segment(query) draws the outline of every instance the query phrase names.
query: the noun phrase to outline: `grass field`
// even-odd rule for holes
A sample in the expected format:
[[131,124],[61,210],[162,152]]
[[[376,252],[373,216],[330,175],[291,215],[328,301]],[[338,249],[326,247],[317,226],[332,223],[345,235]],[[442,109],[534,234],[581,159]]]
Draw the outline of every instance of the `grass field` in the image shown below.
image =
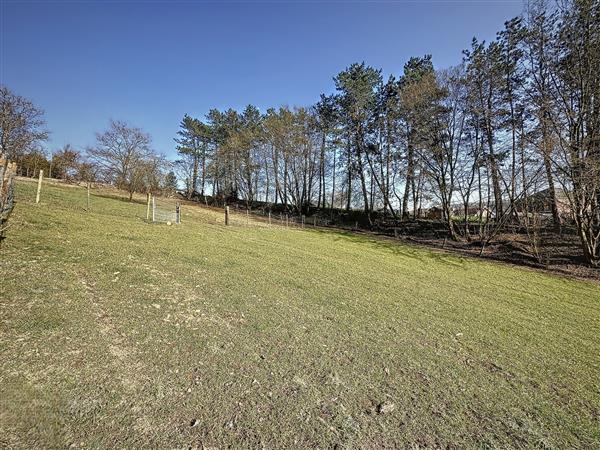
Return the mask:
[[145,204],[110,198],[116,193],[92,191],[92,210],[87,213],[84,188],[45,185],[40,204],[35,204],[35,183],[19,180],[11,230],[0,251],[0,448],[325,448],[490,447],[600,448],[600,285],[550,276],[542,273],[441,254],[400,244],[329,231],[287,229],[254,224],[225,227],[220,212],[186,206],[180,227],[145,223]]

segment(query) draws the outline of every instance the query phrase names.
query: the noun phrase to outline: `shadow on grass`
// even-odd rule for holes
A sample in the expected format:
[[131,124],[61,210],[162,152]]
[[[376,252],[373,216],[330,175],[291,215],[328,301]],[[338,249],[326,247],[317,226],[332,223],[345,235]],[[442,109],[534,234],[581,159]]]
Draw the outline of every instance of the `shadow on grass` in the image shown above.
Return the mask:
[[[395,240],[389,236],[381,235],[374,237],[350,230],[320,228],[309,230],[315,232],[334,236],[334,240],[344,240],[357,243],[368,244],[375,248],[385,249],[397,255],[413,259],[420,262],[433,261],[449,266],[469,270],[469,261],[482,261],[512,265],[565,277],[596,281],[598,280],[598,271],[587,269],[581,254],[551,255],[553,264],[565,264],[565,267],[557,266],[550,267],[537,261],[519,246],[502,241],[495,242],[488,246],[488,251],[483,256],[478,254],[482,243],[474,241],[467,244],[462,248],[449,245],[446,249],[426,243],[412,242],[403,240]],[[488,252],[490,248],[494,248],[493,253]],[[554,245],[554,249],[563,247]],[[571,268],[574,264],[576,269]]]
[[343,241],[369,245],[373,248],[386,250],[396,255],[401,256],[422,262],[426,262],[427,260],[431,260],[455,267],[465,268],[465,259],[461,257],[437,252],[411,245],[412,244],[400,241],[392,241],[381,238],[375,238],[359,234],[354,232],[341,230],[313,229],[309,231],[333,237],[334,241]]
[[114,194],[98,193],[93,193],[93,196],[120,201],[125,203],[132,204],[134,203],[146,206],[146,201],[144,200],[136,199],[134,198],[130,200],[128,196],[122,196]]

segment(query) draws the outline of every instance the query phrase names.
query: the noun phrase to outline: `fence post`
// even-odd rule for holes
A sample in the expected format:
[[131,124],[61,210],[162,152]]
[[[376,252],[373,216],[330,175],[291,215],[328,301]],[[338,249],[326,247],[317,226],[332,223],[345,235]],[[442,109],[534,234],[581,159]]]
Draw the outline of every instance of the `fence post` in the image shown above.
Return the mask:
[[305,215],[303,214],[301,218],[302,228],[306,227],[305,226]]
[[398,236],[398,229],[396,228],[394,228],[394,236],[397,240]]
[[181,222],[181,214],[180,203],[178,202],[176,202],[176,224],[180,224]]
[[39,203],[40,199],[41,190],[43,177],[43,170],[40,170],[39,173],[39,178],[37,190],[36,199],[36,203]]
[[225,224],[226,226],[229,225],[229,206],[225,206]]
[[87,211],[91,210],[90,209],[90,183],[88,180],[87,185]]
[[286,227],[289,227],[289,218],[287,212],[285,216],[286,218]]
[[149,221],[150,217],[151,201],[151,195],[148,191],[147,193],[147,208],[146,221]]
[[155,197],[156,196],[152,195],[152,222],[155,222]]
[[358,221],[356,221],[355,224],[355,230],[358,230]]
[[270,210],[268,214],[269,226],[271,226],[271,214]]
[[247,212],[246,217],[246,225],[249,226],[249,210],[247,207],[246,214]]

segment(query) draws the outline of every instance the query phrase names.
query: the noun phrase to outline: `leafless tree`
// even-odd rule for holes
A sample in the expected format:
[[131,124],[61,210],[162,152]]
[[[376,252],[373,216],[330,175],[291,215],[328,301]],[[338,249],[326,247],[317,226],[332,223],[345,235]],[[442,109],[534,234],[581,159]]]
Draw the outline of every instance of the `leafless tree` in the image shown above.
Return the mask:
[[154,153],[150,147],[151,141],[150,135],[137,128],[120,121],[111,120],[109,127],[105,132],[96,134],[96,145],[87,149],[88,156],[98,167],[105,180],[113,183],[119,188],[127,190],[131,201],[134,192],[140,190],[140,173],[144,172],[148,162],[153,160]]
[[[48,137],[48,131],[44,130],[45,122],[43,117],[44,112],[29,100],[25,98],[15,94],[4,85],[0,85],[0,156],[4,156],[2,169],[2,173],[6,172],[9,162],[17,159],[29,150],[36,149],[40,142],[45,141]],[[0,191],[2,190],[4,179],[0,176]]]
[[554,109],[550,119],[557,141],[558,147],[554,157],[554,167],[558,179],[568,197],[586,261],[595,266],[600,265],[600,65],[600,0],[570,0],[560,3],[560,19],[554,40],[556,48],[556,62],[552,69],[552,90]]

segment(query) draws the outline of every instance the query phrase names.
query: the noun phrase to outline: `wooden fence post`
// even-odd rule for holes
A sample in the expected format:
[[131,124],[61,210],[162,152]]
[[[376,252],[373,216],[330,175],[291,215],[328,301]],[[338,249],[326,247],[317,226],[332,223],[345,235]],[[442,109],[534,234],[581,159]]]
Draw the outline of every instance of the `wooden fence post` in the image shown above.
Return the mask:
[[87,182],[87,211],[90,211],[90,182]]
[[43,170],[40,170],[39,173],[39,178],[37,190],[36,199],[36,203],[39,203],[40,199],[41,190],[43,177]]
[[306,227],[305,226],[305,215],[302,215],[301,218],[302,228]]
[[270,210],[268,214],[269,226],[271,226],[271,214]]
[[148,191],[147,196],[147,208],[146,221],[149,221],[150,217],[151,201],[151,195]]
[[396,228],[394,228],[394,236],[397,240],[398,236],[398,229]]
[[225,225],[229,225],[229,206],[225,206]]
[[176,202],[176,224],[180,224],[181,222],[181,210],[180,203],[178,202]]
[[249,223],[249,210],[247,207],[246,214],[247,212],[246,217],[246,224],[248,227]]
[[155,222],[155,197],[156,196],[152,195],[152,222]]

